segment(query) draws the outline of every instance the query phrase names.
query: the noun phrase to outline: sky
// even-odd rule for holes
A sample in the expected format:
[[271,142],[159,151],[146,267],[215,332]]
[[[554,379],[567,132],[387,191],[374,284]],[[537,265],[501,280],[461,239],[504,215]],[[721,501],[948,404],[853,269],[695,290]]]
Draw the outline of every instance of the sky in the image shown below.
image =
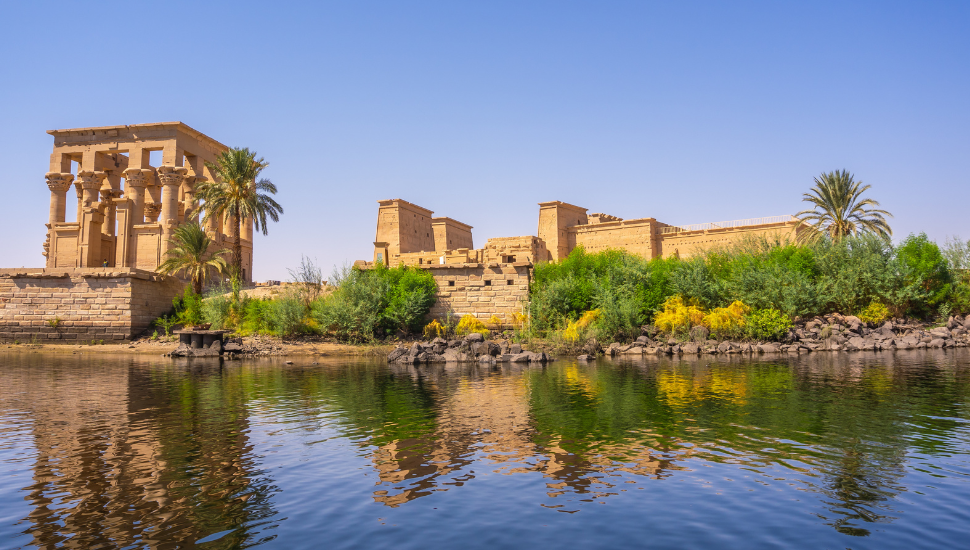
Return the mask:
[[228,145],[253,148],[271,164],[263,174],[277,184],[284,215],[255,241],[254,279],[285,279],[305,254],[328,270],[372,255],[379,199],[401,198],[472,225],[476,247],[493,237],[537,234],[538,202],[560,200],[628,219],[650,217],[676,225],[790,214],[808,207],[800,201],[820,173],[844,168],[872,187],[868,194],[895,216],[891,223],[896,241],[919,231],[942,243],[950,235],[970,236],[967,220],[970,187],[970,1],[705,2],[543,1],[151,2],[4,2],[0,28],[0,147],[6,210],[0,219],[0,267],[41,266],[50,196],[44,178],[54,140],[46,130],[178,120]]

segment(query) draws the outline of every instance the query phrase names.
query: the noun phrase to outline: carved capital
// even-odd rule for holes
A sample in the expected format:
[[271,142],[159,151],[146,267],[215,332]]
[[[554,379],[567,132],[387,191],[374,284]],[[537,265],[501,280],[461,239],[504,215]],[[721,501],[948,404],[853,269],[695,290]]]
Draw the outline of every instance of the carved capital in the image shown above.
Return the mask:
[[163,186],[176,186],[181,185],[187,173],[187,168],[164,165],[157,168],[158,176]]
[[74,178],[73,174],[69,173],[64,173],[50,172],[44,175],[50,191],[56,193],[65,193],[70,187]]
[[119,198],[123,195],[121,190],[111,189],[110,188],[106,189],[102,188],[100,191],[102,201],[109,201],[115,198]]
[[95,171],[80,171],[77,176],[77,182],[82,189],[96,191],[100,190],[103,181],[106,176],[105,172]]
[[150,223],[157,223],[159,214],[160,214],[162,208],[160,204],[154,203],[146,203],[145,206],[145,213],[146,219],[150,221]]
[[153,170],[149,169],[129,168],[124,171],[123,174],[126,180],[126,186],[145,188],[153,183]]

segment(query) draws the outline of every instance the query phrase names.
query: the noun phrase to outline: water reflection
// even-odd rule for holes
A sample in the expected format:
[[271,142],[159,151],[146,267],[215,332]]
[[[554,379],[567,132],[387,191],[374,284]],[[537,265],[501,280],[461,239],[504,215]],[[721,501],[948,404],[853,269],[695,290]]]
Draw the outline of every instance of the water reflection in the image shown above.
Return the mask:
[[[716,464],[802,500],[815,521],[844,535],[867,536],[878,526],[902,522],[900,494],[925,489],[906,485],[917,456],[944,476],[966,477],[965,471],[946,472],[936,457],[966,455],[970,353],[935,350],[906,353],[792,356],[771,362],[751,362],[735,357],[686,361],[602,362],[581,366],[564,360],[545,367],[389,366],[375,362],[289,367],[273,362],[233,363],[4,355],[0,380],[0,463],[29,470],[31,478],[10,495],[0,484],[0,508],[22,499],[31,506],[16,525],[19,546],[174,548],[212,540],[206,547],[246,547],[273,540],[278,527],[308,529],[287,523],[277,509],[288,500],[282,483],[312,484],[334,501],[351,503],[358,495],[324,477],[289,479],[286,469],[268,470],[269,450],[291,457],[333,452],[333,440],[352,442],[359,462],[345,464],[346,476],[362,466],[377,476],[366,497],[381,508],[401,509],[436,493],[457,491],[486,474],[541,479],[541,493],[525,481],[513,488],[515,499],[563,512],[582,512],[584,506],[648,487],[673,503],[680,497],[672,482],[685,476],[704,477],[704,468]],[[745,489],[732,479],[710,479],[743,502]]]

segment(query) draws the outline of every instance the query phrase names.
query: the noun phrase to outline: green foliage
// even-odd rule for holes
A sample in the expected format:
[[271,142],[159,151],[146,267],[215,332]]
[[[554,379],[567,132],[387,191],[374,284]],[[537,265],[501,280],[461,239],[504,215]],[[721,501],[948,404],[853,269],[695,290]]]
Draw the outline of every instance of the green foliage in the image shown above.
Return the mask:
[[224,288],[221,288],[212,290],[203,301],[202,308],[202,316],[205,322],[211,324],[211,329],[216,330],[226,329],[231,323],[232,312],[234,303],[229,295],[228,297]]
[[[306,311],[300,296],[294,293],[286,293],[269,302],[265,311],[258,311],[264,314],[271,331],[283,337],[297,335],[305,330],[304,320]],[[253,308],[254,314],[259,310]]]
[[180,322],[176,316],[172,315],[173,316],[162,316],[155,320],[154,325],[163,329],[166,336],[171,335],[172,328]]
[[793,325],[790,318],[782,312],[776,309],[769,308],[767,309],[757,309],[748,314],[746,318],[746,330],[749,337],[759,340],[779,340],[791,329]]
[[173,305],[178,323],[187,326],[197,325],[203,322],[202,304],[203,302],[202,296],[194,292],[191,287],[186,287],[182,296],[176,296],[173,300]]
[[195,293],[201,293],[204,283],[214,276],[223,274],[227,268],[226,260],[222,257],[228,250],[208,251],[212,241],[198,223],[187,223],[176,228],[173,237],[170,241],[172,248],[167,252],[165,261],[157,267],[157,271],[169,274],[175,274],[180,273],[189,277]]
[[337,288],[333,293],[313,303],[311,315],[323,331],[345,341],[364,342],[384,337],[396,331],[417,333],[422,330],[424,319],[436,300],[437,286],[430,272],[409,266],[389,268],[379,264],[374,269],[366,270],[347,268],[335,271],[331,278]]
[[932,306],[940,304],[945,300],[951,289],[952,276],[946,259],[937,245],[928,239],[925,233],[917,235],[910,235],[900,244],[896,251],[905,284],[912,288],[912,293],[919,298],[910,306],[920,313],[926,314]]

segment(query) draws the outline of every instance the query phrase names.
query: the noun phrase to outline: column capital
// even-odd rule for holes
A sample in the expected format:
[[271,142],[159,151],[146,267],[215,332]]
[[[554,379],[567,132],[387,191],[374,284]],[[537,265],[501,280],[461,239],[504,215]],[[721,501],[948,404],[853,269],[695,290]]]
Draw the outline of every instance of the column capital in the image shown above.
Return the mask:
[[158,217],[160,213],[162,208],[160,204],[154,203],[146,203],[144,206],[145,213],[145,217],[152,223],[158,223]]
[[70,173],[50,172],[44,175],[48,186],[51,192],[60,193],[65,193],[70,187],[74,179],[74,175]]
[[106,176],[106,172],[94,171],[80,171],[77,176],[77,182],[82,189],[96,191],[100,190],[103,181]]
[[145,188],[152,183],[154,171],[150,169],[128,168],[123,172],[126,182],[126,186],[139,187]]
[[163,186],[176,185],[181,185],[187,173],[187,169],[183,167],[179,167],[167,165],[164,165],[157,168],[158,176]]
[[119,198],[122,196],[122,191],[120,190],[108,188],[102,188],[100,191],[102,201],[108,201],[112,199]]

